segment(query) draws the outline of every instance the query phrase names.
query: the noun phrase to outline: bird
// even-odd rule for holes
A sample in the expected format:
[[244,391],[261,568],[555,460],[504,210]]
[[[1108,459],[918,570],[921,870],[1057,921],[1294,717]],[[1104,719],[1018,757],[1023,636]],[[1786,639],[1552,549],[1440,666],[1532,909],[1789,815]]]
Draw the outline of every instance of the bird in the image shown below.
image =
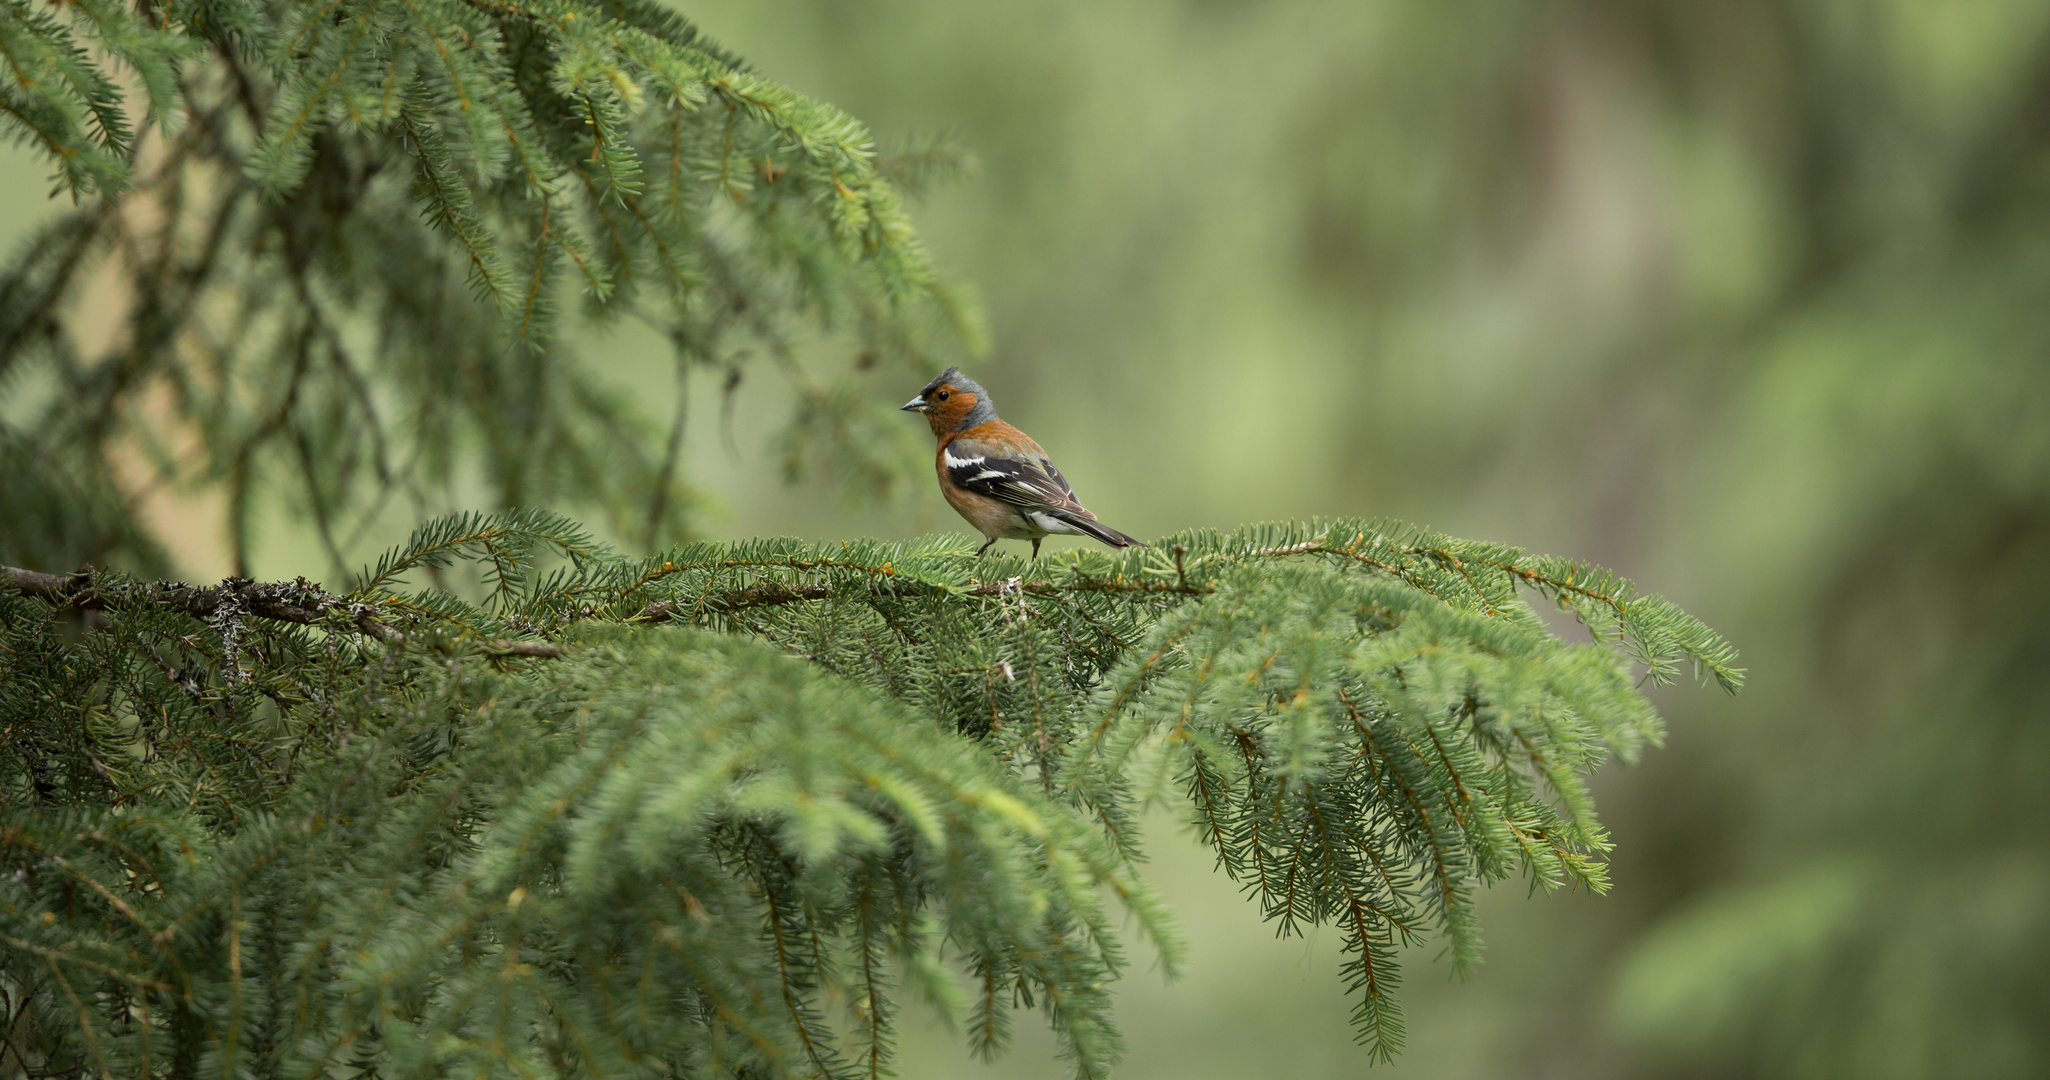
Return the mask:
[[1144,547],[1144,543],[1104,525],[1079,502],[1071,486],[1036,441],[999,417],[986,389],[950,366],[900,409],[923,413],[937,441],[935,464],[941,492],[950,505],[987,539],[975,554],[979,557],[1000,538],[1030,539],[1035,560],[1042,540],[1049,534],[1083,534],[1115,548]]

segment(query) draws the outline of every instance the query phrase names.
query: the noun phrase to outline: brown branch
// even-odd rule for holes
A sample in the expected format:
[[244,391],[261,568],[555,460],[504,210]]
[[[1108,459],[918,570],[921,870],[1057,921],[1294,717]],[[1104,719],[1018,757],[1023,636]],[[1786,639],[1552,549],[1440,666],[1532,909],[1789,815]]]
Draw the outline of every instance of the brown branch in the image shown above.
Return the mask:
[[[744,609],[832,599],[838,591],[830,584],[807,584],[795,585],[765,584],[694,599],[661,600],[649,603],[634,617],[639,620],[656,621],[703,612],[726,613]],[[1013,579],[977,583],[961,591],[961,595],[980,598],[1002,596],[1011,591],[1050,596],[1078,592],[1113,592],[1206,595],[1214,590],[1212,586],[1119,578],[1115,579],[1079,579],[1062,585],[1050,582],[1011,583]]]
[[[323,623],[338,606],[347,606],[357,630],[390,643],[403,643],[404,633],[377,618],[379,605],[350,602],[302,579],[289,583],[259,583],[231,577],[218,586],[198,587],[177,582],[103,587],[90,570],[69,577],[0,566],[0,584],[71,607],[101,610],[117,599],[169,608],[207,619],[229,604],[253,616],[302,625]],[[836,595],[857,596],[862,592],[825,583],[794,584],[765,583],[713,594],[649,602],[632,617],[637,621],[658,621],[833,599]],[[1157,594],[1164,596],[1206,596],[1216,591],[1215,583],[1189,579],[1182,549],[1176,551],[1177,575],[1172,581],[1115,575],[1101,578],[1079,577],[1064,582],[1005,580],[974,582],[958,595],[986,599],[1016,593],[1050,596],[1079,593]],[[1251,558],[1299,555],[1338,555],[1372,565],[1428,592],[1427,586],[1406,569],[1366,556],[1357,550],[1312,541],[1249,552]],[[895,577],[894,569],[809,559],[785,560],[719,560],[721,568],[758,567],[795,570],[851,569],[885,580]],[[492,655],[545,658],[562,656],[560,647],[544,641],[492,639],[481,644]],[[659,578],[705,566],[667,564],[630,585],[628,593]],[[891,582],[883,587],[886,594],[938,588],[920,583]],[[1511,564],[1490,564],[1527,579],[1538,575]],[[461,537],[445,548],[489,536],[483,534]]]
[[[122,603],[165,608],[208,620],[228,606],[253,616],[298,625],[322,624],[337,610],[347,611],[357,631],[389,643],[402,644],[406,635],[376,618],[377,605],[349,601],[306,581],[261,583],[230,577],[217,586],[194,586],[180,582],[103,585],[91,569],[67,576],[0,565],[0,584],[64,607],[98,611]],[[493,655],[555,659],[563,654],[561,647],[550,642],[492,638],[481,643],[484,651]]]
[[829,599],[835,590],[829,585],[815,584],[791,586],[766,585],[731,591],[692,601],[682,599],[657,601],[647,604],[635,617],[640,620],[655,621],[702,612],[725,613],[750,608]]
[[555,644],[543,641],[496,639],[486,643],[484,650],[494,655],[553,659],[563,656],[563,650]]
[[233,605],[251,614],[270,619],[304,625],[318,623],[345,601],[303,580],[292,583],[261,583],[235,578],[225,579],[221,585],[201,587],[178,582],[103,587],[91,569],[68,576],[49,574],[13,567],[0,566],[0,579],[19,592],[69,607],[93,610],[105,609],[118,601],[127,600],[168,608],[204,619],[215,615],[222,607]]
[[[180,582],[106,585],[89,569],[67,577],[0,565],[0,585],[68,607],[99,611],[120,602],[162,607],[205,619],[230,606],[253,616],[300,625],[320,624],[339,608],[346,608],[358,631],[390,643],[403,643],[404,633],[378,618],[379,605],[350,601],[304,580],[265,583],[232,577],[215,586],[195,586]],[[649,602],[633,617],[639,621],[655,621],[830,599],[841,592],[833,584],[764,584],[688,599],[671,599]],[[1162,581],[1116,575],[1108,578],[1077,578],[1064,583],[1010,579],[974,583],[960,594],[981,599],[1015,593],[1051,596],[1073,593],[1123,593],[1200,596],[1215,592],[1215,585],[1186,580]],[[494,639],[482,643],[485,651],[495,655],[550,658],[562,655],[561,647],[542,641]],[[795,560],[787,562],[725,562],[725,566],[755,565],[799,570],[837,568],[863,570],[885,579],[895,576],[892,568],[837,564],[822,560]],[[635,587],[690,567],[663,566],[663,570],[643,578]],[[443,548],[490,536],[486,533],[460,537]],[[906,588],[905,583],[892,583],[891,589]]]

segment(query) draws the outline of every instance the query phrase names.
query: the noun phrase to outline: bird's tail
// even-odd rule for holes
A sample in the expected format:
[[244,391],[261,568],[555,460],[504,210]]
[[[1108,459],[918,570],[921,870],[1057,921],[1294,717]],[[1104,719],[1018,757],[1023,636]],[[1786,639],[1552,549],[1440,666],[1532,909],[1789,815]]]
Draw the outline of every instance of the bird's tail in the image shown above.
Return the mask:
[[1149,546],[1140,541],[1108,527],[1093,519],[1071,514],[1061,514],[1062,520],[1073,527],[1078,531],[1114,548],[1141,547]]

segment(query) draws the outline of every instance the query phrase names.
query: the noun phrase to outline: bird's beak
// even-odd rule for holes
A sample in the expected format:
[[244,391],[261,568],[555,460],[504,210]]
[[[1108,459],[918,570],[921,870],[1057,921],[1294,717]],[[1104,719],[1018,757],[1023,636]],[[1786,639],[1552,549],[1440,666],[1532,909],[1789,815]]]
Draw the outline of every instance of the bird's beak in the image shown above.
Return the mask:
[[900,407],[900,411],[915,411],[921,412],[929,410],[929,403],[922,397],[916,397]]

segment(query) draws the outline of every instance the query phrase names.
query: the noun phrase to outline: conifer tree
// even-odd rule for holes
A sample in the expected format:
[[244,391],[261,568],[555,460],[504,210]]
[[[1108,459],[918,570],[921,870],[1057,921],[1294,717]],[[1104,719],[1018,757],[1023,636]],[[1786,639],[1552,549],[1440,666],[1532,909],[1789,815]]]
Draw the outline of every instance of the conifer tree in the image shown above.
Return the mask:
[[[924,374],[981,346],[974,301],[934,273],[887,171],[922,185],[959,159],[944,145],[881,156],[855,119],[756,75],[665,8],[645,2],[506,4],[448,0],[311,4],[267,0],[133,5],[89,2],[0,7],[0,114],[11,131],[57,163],[56,190],[80,205],[35,235],[0,276],[0,369],[14,400],[0,453],[40,480],[9,498],[25,519],[15,531],[34,555],[67,536],[83,559],[145,558],[151,549],[117,514],[77,514],[75,505],[119,505],[123,467],[162,483],[224,490],[235,566],[247,567],[251,507],[267,492],[304,508],[341,571],[364,518],[400,500],[427,511],[481,485],[497,505],[581,505],[649,546],[688,524],[679,414],[664,434],[557,333],[565,308],[595,324],[645,321],[674,345],[679,379],[709,369],[736,387],[751,357],[787,357],[795,342],[826,333],[866,366],[887,359]],[[797,396],[807,438],[789,446],[795,466],[824,458],[863,483],[888,482],[890,443],[831,385],[806,385]],[[123,282],[117,293],[91,288],[103,268]]]
[[[11,127],[48,152],[78,208],[31,240],[0,285],[0,376],[19,391],[6,420],[10,508],[0,602],[1,1068],[30,1076],[884,1075],[905,1003],[936,1009],[986,1052],[1003,1048],[1019,1010],[1042,1012],[1078,1075],[1104,1075],[1119,1053],[1110,992],[1129,959],[1123,916],[1172,970],[1182,944],[1143,877],[1139,811],[1173,805],[1282,933],[1330,924],[1343,939],[1359,1037],[1381,1059],[1400,1048],[1398,948],[1439,938],[1462,971],[1480,957],[1474,890],[1517,874],[1539,887],[1603,888],[1604,836],[1583,778],[1660,737],[1640,685],[1692,672],[1736,690],[1735,652],[1700,622],[1594,567],[1378,521],[1343,520],[1169,536],[1150,548],[1035,562],[973,558],[962,540],[684,543],[644,557],[617,553],[561,513],[526,509],[436,518],[380,560],[330,581],[172,583],[120,480],[124,460],[224,489],[238,564],[262,485],[291,484],[341,562],[353,519],[480,474],[499,503],[556,502],[611,514],[614,535],[666,537],[686,512],[679,452],[599,384],[554,326],[572,296],[591,319],[647,318],[675,341],[680,365],[724,368],[819,333],[915,368],[977,344],[975,313],[931,268],[863,128],[840,112],[761,79],[665,10],[629,0],[213,0],[127,6],[79,0],[52,9],[0,3],[0,92]],[[826,386],[798,407],[859,475],[875,449],[855,400]],[[116,335],[89,334],[75,312],[91,269],[111,264],[129,291]],[[1530,600],[1585,623],[1592,643],[1563,643]],[[911,181],[946,161],[938,151],[891,165]],[[55,573],[84,557],[129,568]]]

